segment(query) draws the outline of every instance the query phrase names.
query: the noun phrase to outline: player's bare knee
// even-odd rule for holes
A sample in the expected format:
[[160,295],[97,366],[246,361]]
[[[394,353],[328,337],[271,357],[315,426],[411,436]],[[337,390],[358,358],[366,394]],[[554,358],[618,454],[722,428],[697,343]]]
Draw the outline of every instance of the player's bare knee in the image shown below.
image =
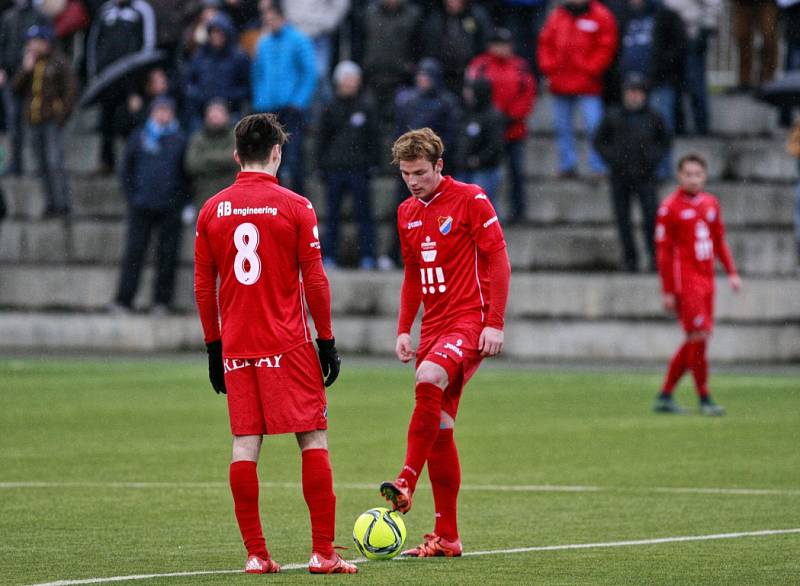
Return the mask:
[[232,444],[232,461],[258,461],[260,453],[260,449],[262,441],[262,435],[246,435],[244,436],[234,436]]
[[313,430],[315,431],[303,432],[299,432],[295,434],[299,446],[302,451],[310,449],[328,449],[327,438],[327,430]]
[[706,331],[695,331],[687,333],[687,340],[691,342],[702,341],[706,340],[710,337],[710,332]]
[[440,420],[440,429],[453,429],[455,422],[452,416],[443,411],[442,410]]
[[416,384],[425,383],[432,384],[443,390],[447,388],[449,380],[447,372],[440,365],[426,361],[421,364],[416,373]]

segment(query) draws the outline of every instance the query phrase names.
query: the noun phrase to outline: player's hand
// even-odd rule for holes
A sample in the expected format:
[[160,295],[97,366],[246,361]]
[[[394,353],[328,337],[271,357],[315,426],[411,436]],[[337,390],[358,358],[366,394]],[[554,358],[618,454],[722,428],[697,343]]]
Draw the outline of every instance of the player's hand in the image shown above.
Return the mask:
[[481,353],[482,356],[490,357],[498,354],[502,351],[504,343],[504,332],[501,330],[486,326],[480,334],[478,349]]
[[729,283],[731,289],[734,293],[738,293],[741,288],[742,284],[741,279],[738,274],[733,274],[728,277]]
[[339,375],[341,362],[338,352],[335,346],[335,339],[325,340],[317,339],[318,353],[323,375],[325,378],[324,387],[330,387],[335,381]]
[[410,335],[406,333],[401,333],[397,338],[395,351],[398,358],[402,363],[407,363],[413,359],[415,355],[415,351],[412,344],[412,340]]
[[224,367],[222,353],[222,344],[220,339],[206,344],[208,354],[209,366],[209,378],[212,386],[217,394],[227,394],[224,378]]
[[662,295],[662,305],[665,310],[671,313],[675,313],[677,309],[677,303],[676,296],[671,293],[666,293]]

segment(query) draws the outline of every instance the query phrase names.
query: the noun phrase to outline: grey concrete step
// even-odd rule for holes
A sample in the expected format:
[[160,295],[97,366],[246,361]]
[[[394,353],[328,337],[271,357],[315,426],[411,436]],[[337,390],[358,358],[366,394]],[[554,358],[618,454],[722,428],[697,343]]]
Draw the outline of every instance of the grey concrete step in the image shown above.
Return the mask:
[[[531,181],[529,185],[527,219],[534,224],[607,224],[613,221],[607,182],[593,183],[577,180],[544,179]],[[728,226],[792,226],[794,186],[786,183],[717,182],[709,185],[709,191],[718,195],[723,204],[724,215]],[[81,219],[122,218],[126,212],[126,205],[115,178],[76,174],[73,178],[73,217]],[[45,205],[40,182],[32,176],[18,178],[9,178],[4,181],[10,215],[15,218],[36,219],[41,217]],[[372,200],[376,218],[391,221],[396,208],[395,179],[390,177],[378,177],[372,184]],[[319,180],[310,182],[307,194],[315,205],[320,221],[324,222],[328,216],[324,188]],[[346,199],[342,217],[353,218],[351,197]],[[674,185],[665,185],[659,193],[664,198],[674,189]],[[507,208],[505,196],[501,195],[500,209]],[[640,217],[638,205],[634,204],[634,218]]]
[[[659,282],[655,275],[600,274],[595,273],[517,273],[513,275],[507,320],[559,318],[590,321],[614,319],[667,321],[671,318],[661,309]],[[116,293],[118,270],[114,267],[21,265],[5,267],[0,278],[0,308],[19,310],[52,310],[103,311]],[[731,294],[723,277],[717,283],[716,312],[719,323],[800,324],[800,279],[753,278],[745,280],[744,289],[737,295]],[[334,315],[339,316],[373,316],[396,317],[398,310],[401,273],[397,271],[386,273],[334,269],[328,272],[331,285]],[[187,267],[179,271],[175,301],[176,309],[194,313],[191,269]],[[148,269],[144,273],[136,305],[145,308],[150,305],[154,271]]]
[[[37,221],[12,221],[4,222],[0,232],[0,263],[89,263],[116,264],[123,254],[125,233],[124,221],[118,220],[99,221],[81,220],[65,223],[61,220]],[[552,225],[540,227],[514,226],[505,229],[512,266],[519,270],[606,269],[617,267],[620,258],[619,247],[614,229],[610,226],[573,226]],[[729,229],[728,239],[739,267],[744,274],[780,275],[793,273],[796,260],[796,248],[791,229],[748,229]],[[342,229],[342,257],[353,260],[356,244],[356,226],[349,222]],[[181,252],[181,261],[190,265],[193,258],[193,226],[185,226]],[[388,250],[392,228],[388,222],[377,226],[378,251]]]
[[[184,350],[198,351],[198,361],[202,361],[202,334],[199,322],[194,316],[158,317],[145,315],[117,316],[98,314],[2,312],[0,316],[0,351],[40,351],[54,350],[120,352],[125,351],[164,352]],[[559,320],[519,320],[507,325],[504,357],[515,359],[666,360],[679,344],[682,334],[675,324],[655,322],[566,322]],[[710,347],[710,359],[721,361],[773,362],[800,360],[800,325],[772,326],[735,324],[718,326]],[[348,317],[334,320],[334,329],[346,369],[349,354],[391,355],[395,339],[394,319],[387,318]]]

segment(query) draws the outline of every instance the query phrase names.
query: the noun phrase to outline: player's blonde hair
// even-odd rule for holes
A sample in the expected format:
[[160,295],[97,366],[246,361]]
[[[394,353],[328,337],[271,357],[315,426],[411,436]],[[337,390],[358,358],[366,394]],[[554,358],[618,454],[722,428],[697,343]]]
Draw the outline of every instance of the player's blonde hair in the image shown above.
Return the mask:
[[403,161],[412,161],[423,158],[435,165],[439,159],[441,159],[444,152],[444,145],[441,139],[432,129],[427,127],[407,132],[398,138],[393,145],[392,150],[392,164],[396,165]]

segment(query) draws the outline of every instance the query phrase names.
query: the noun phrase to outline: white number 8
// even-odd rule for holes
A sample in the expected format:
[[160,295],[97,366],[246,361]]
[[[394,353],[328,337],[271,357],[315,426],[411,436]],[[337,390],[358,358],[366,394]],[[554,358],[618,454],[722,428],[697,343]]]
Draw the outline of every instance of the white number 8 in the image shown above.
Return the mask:
[[255,253],[259,242],[259,233],[257,227],[251,223],[242,223],[236,229],[234,235],[234,244],[237,250],[237,254],[234,261],[234,270],[237,280],[244,285],[251,285],[257,282],[260,276],[261,268],[261,262],[259,256]]

